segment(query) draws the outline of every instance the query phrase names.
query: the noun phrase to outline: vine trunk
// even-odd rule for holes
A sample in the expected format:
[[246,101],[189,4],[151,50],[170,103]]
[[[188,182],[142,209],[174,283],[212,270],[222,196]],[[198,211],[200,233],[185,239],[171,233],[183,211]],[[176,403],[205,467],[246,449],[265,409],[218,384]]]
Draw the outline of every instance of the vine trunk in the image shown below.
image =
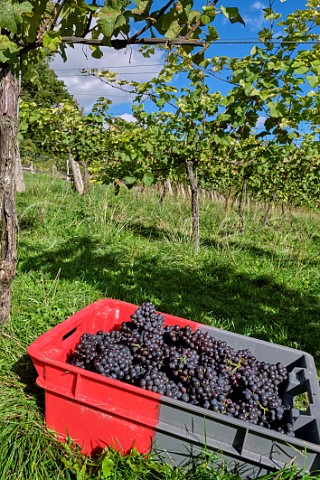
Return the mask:
[[18,100],[18,82],[16,77],[12,71],[2,67],[0,71],[0,188],[1,230],[0,284],[0,323],[5,323],[9,320],[11,304],[11,298],[12,284],[16,271],[17,249],[17,219],[15,205],[15,175],[17,151],[18,120],[17,116]]

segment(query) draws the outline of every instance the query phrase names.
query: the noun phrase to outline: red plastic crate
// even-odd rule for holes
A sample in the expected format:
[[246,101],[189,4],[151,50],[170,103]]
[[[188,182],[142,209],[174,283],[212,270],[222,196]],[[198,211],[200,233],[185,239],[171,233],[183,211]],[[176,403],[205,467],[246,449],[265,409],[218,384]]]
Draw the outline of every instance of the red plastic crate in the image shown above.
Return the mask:
[[[95,333],[100,330],[107,331],[118,329],[121,323],[130,319],[130,315],[137,309],[136,305],[115,300],[103,299],[86,307],[41,336],[27,348],[39,376],[35,382],[45,390],[45,417],[48,428],[57,432],[60,439],[65,440],[67,435],[82,447],[83,453],[96,454],[108,445],[112,446],[125,453],[134,447],[141,453],[149,453],[159,417],[161,395],[76,367],[66,363],[83,333]],[[189,325],[194,329],[198,328],[198,323],[166,315],[166,323],[170,325]]]
[[197,455],[205,445],[208,450],[218,452],[226,459],[241,467],[246,475],[261,475],[281,468],[294,458],[296,465],[310,471],[320,471],[320,391],[313,358],[307,353],[207,326],[196,322],[163,313],[167,325],[189,326],[194,330],[199,328],[236,349],[249,348],[260,361],[282,362],[288,369],[289,377],[284,394],[287,402],[292,404],[295,396],[307,391],[310,405],[305,413],[292,409],[296,439],[283,434],[152,392],[73,366],[67,362],[83,333],[95,333],[100,330],[107,331],[118,329],[123,321],[128,321],[139,306],[116,300],[103,299],[86,307],[36,339],[27,349],[38,373],[37,384],[45,390],[45,416],[47,427],[58,433],[58,438],[63,442],[68,435],[80,446],[85,454],[99,453],[107,446],[111,446],[126,454],[133,446],[141,453],[148,453],[152,447],[166,461],[178,465],[193,455]]

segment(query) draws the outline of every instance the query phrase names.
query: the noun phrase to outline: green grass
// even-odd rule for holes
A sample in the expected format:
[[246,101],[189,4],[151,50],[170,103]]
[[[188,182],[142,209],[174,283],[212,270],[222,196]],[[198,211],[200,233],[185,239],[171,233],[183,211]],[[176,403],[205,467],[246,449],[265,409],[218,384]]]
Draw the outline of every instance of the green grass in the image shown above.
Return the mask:
[[[318,371],[320,366],[320,216],[315,213],[293,210],[282,213],[275,209],[267,227],[262,226],[263,210],[256,207],[246,213],[246,229],[244,235],[239,235],[239,222],[235,210],[225,211],[222,204],[204,201],[201,206],[201,248],[198,254],[194,253],[190,238],[191,224],[188,204],[180,199],[167,198],[160,207],[156,192],[140,194],[122,189],[119,196],[115,196],[112,188],[94,186],[85,198],[78,197],[67,182],[50,179],[44,176],[26,176],[27,191],[17,196],[19,224],[18,268],[13,290],[11,321],[3,330],[0,346],[0,473],[0,479],[60,479],[102,478],[103,468],[110,473],[104,478],[168,480],[184,478],[229,480],[237,478],[228,469],[214,466],[215,459],[210,457],[188,469],[175,469],[151,460],[147,461],[134,453],[125,460],[112,450],[97,462],[87,461],[73,449],[59,444],[43,424],[43,391],[35,385],[36,375],[25,348],[38,336],[88,304],[104,296],[138,304],[148,299],[154,302],[158,310],[243,334],[307,351],[314,356]],[[296,473],[292,467],[278,473],[278,480],[295,478]]]

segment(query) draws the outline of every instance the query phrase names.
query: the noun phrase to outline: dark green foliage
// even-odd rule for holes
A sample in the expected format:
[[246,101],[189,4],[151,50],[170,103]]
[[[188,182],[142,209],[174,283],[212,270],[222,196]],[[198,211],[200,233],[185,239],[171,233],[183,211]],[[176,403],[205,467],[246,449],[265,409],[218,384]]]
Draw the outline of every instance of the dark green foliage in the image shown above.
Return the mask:
[[[66,103],[78,108],[78,104],[69,93],[64,82],[60,80],[50,66],[49,59],[44,59],[41,63],[37,64],[30,69],[26,75],[22,75],[22,100],[28,103],[31,114],[39,115],[40,108],[46,108],[48,109],[62,106]],[[46,161],[44,155],[48,150],[48,146],[43,144],[43,134],[39,130],[38,126],[33,122],[25,123],[22,121],[20,129],[22,133],[20,141],[20,149],[23,160],[27,163],[31,160]]]
[[76,107],[77,103],[73,98],[71,94],[69,93],[65,84],[62,80],[59,80],[56,74],[50,66],[50,61],[45,58],[42,62],[33,67],[26,75],[22,75],[21,83],[22,87],[22,97],[24,101],[32,102],[36,103],[37,107],[41,107],[45,108],[56,107],[62,103],[71,103]]

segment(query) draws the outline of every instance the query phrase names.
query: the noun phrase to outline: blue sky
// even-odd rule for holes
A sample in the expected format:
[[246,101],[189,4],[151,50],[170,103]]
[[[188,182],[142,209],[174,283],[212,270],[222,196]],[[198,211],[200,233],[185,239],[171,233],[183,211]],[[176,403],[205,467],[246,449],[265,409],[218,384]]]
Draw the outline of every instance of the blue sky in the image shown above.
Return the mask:
[[[132,98],[127,94],[112,89],[97,79],[81,76],[81,68],[108,68],[119,73],[120,78],[133,79],[143,81],[147,80],[157,75],[164,61],[164,52],[158,49],[153,57],[145,58],[139,53],[138,49],[129,47],[125,50],[117,51],[104,47],[104,57],[99,60],[92,59],[89,47],[75,46],[74,50],[69,48],[68,61],[64,64],[59,57],[55,59],[52,65],[57,74],[67,85],[70,92],[76,99],[85,112],[89,112],[99,96],[104,96],[112,100],[113,104],[110,109],[111,114],[122,116],[129,119],[131,114]],[[214,25],[219,35],[219,40],[210,46],[206,55],[210,57],[221,55],[236,57],[241,57],[249,53],[251,49],[256,43],[259,31],[270,24],[263,19],[263,9],[269,6],[269,0],[221,0],[217,5],[232,6],[237,6],[246,24],[245,28],[241,23],[232,24],[222,15],[217,15]],[[284,2],[273,0],[273,9],[281,14],[284,18],[294,10],[305,8],[307,0],[288,0]],[[210,86],[213,90],[219,90],[225,93],[229,90],[228,84],[217,79],[212,79]],[[195,0],[195,8],[201,9],[206,1]],[[181,77],[176,81],[179,86],[185,80]],[[158,1],[159,6],[164,2]]]

